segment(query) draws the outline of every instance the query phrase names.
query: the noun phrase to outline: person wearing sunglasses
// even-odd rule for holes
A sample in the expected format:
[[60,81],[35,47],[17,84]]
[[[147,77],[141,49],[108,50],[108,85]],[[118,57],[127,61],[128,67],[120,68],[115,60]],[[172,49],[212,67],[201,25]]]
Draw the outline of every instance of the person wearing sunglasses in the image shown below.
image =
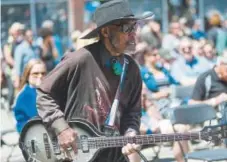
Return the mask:
[[[77,153],[76,139],[77,133],[67,123],[72,119],[81,118],[94,125],[98,130],[102,132],[108,117],[112,103],[115,98],[116,91],[117,91],[124,63],[129,64],[125,73],[123,88],[120,95],[119,107],[117,109],[114,125],[119,131],[120,135],[131,136],[135,135],[139,133],[141,110],[141,94],[142,82],[139,69],[134,60],[128,54],[134,53],[135,43],[135,34],[137,21],[153,16],[151,14],[140,17],[134,16],[128,4],[127,0],[112,0],[104,3],[99,6],[94,13],[93,18],[98,27],[85,35],[80,39],[90,39],[96,37],[100,37],[99,41],[64,56],[61,62],[45,78],[37,92],[38,92],[37,102],[39,114],[44,123],[55,131],[58,137],[59,143],[63,153],[68,154],[70,149]],[[94,161],[105,162],[125,162],[127,158],[121,154],[128,155],[130,162],[137,162],[141,160],[136,152],[140,147],[134,144],[128,144],[122,148],[112,148],[103,150]]]
[[176,61],[174,61],[170,70],[171,72],[171,74],[181,85],[186,86],[195,84],[195,82],[198,76],[207,70],[211,69],[212,68],[207,60],[203,57],[197,56],[193,54],[192,43],[191,39],[184,37],[183,39],[182,37],[179,47],[179,56]]
[[17,122],[16,125],[17,131],[20,133],[22,129],[29,119],[30,119],[35,116],[37,116],[36,99],[36,89],[41,83],[43,78],[46,74],[46,68],[44,63],[40,60],[36,59],[33,59],[29,61],[25,67],[20,84],[19,88],[19,92],[15,100],[13,107],[14,114]]

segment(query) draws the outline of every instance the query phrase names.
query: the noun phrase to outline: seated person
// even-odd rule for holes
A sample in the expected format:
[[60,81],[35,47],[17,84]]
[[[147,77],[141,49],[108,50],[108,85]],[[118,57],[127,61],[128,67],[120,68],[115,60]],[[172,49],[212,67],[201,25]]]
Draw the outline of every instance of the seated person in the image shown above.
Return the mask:
[[215,66],[216,62],[217,62],[217,58],[215,49],[212,43],[208,42],[206,42],[206,43],[203,47],[203,53],[206,60],[207,60],[211,67]]
[[188,102],[191,104],[195,104],[202,103],[208,104],[214,107],[215,107],[221,103],[227,101],[227,54],[225,54],[221,57],[218,57],[217,64],[215,67],[199,76],[199,77],[196,82],[194,90],[192,95],[192,99]]
[[147,48],[145,48],[142,54],[144,55],[144,63],[141,67],[141,76],[143,81],[148,89],[149,90],[152,92],[152,98],[155,99],[159,99],[163,98],[168,97],[168,96],[170,92],[167,87],[172,84],[178,85],[179,83],[172,77],[167,69],[162,65],[158,49],[154,48],[153,49]]
[[27,65],[25,66],[24,73],[23,73],[19,88],[20,90],[15,100],[13,107],[14,114],[17,122],[16,125],[17,130],[19,133],[23,130],[22,129],[28,120],[37,115],[36,102],[36,88],[40,85],[43,78],[46,73],[46,69],[45,65],[42,61],[34,59],[29,61]]
[[[170,120],[166,119],[163,119],[157,108],[146,96],[146,92],[144,90],[146,89],[143,89],[142,94],[142,105],[143,107],[141,120],[140,133],[143,134],[147,134],[160,133],[165,134],[174,133],[174,131],[171,123]],[[173,146],[173,150],[174,156],[177,162],[183,162],[184,160],[184,158],[182,154],[181,149],[178,142],[174,142]],[[189,126],[187,125],[178,124],[174,126],[174,129],[179,133],[185,133],[189,131]],[[190,150],[189,149],[188,141],[181,141],[180,143],[184,151],[184,153],[186,153]]]
[[204,57],[194,56],[192,50],[192,43],[190,39],[188,38],[183,38],[180,43],[179,47],[179,51],[180,55],[177,60],[173,63],[170,72],[171,70],[171,75],[178,81],[179,81],[181,85],[186,86],[195,84],[196,80],[199,75],[212,68],[208,62]]

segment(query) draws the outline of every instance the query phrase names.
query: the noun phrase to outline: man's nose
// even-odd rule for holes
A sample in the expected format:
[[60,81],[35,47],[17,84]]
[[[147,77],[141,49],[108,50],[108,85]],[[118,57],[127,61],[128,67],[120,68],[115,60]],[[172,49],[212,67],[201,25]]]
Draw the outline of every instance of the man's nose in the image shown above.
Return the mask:
[[136,33],[134,32],[132,32],[128,34],[129,41],[135,41],[136,35]]

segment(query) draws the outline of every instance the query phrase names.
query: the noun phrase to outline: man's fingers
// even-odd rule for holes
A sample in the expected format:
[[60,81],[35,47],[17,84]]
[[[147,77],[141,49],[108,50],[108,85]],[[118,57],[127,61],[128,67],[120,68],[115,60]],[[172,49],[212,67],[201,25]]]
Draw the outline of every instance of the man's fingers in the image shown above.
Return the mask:
[[128,143],[126,146],[127,149],[129,153],[135,152],[134,151],[134,149],[132,144]]
[[68,139],[68,141],[63,141],[65,142],[60,143],[60,145],[66,152],[68,148],[71,148],[71,143]]
[[65,150],[66,158],[71,160],[72,158],[71,152],[73,152],[72,148],[68,148],[66,152]]
[[132,145],[133,149],[139,151],[141,148],[141,146],[134,143]]
[[126,147],[126,146],[122,148],[122,153],[125,155],[129,155],[129,153]]
[[133,153],[140,148],[138,147],[140,146],[133,144],[128,144],[122,148],[122,153],[125,155],[129,155]]
[[78,152],[77,148],[77,144],[75,139],[71,144],[71,146],[75,154],[77,154],[77,150]]
[[61,158],[63,158],[60,160],[71,160],[72,158],[72,157],[69,150],[66,150],[61,147],[60,148],[62,154]]

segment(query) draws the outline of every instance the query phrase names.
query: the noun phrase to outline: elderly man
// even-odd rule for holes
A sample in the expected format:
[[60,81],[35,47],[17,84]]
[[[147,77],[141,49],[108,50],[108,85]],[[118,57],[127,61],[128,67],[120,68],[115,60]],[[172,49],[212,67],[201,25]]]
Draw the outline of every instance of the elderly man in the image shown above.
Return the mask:
[[[113,126],[119,130],[121,135],[130,136],[136,135],[139,131],[141,111],[141,91],[142,83],[138,66],[132,58],[124,54],[133,52],[135,45],[135,38],[136,24],[137,20],[146,18],[152,15],[143,16],[139,18],[134,16],[129,7],[129,4],[124,0],[114,0],[105,3],[98,7],[94,14],[94,20],[98,27],[83,37],[86,38],[91,38],[99,36],[101,41],[87,46],[77,51],[67,54],[59,64],[44,80],[38,91],[37,101],[39,114],[45,124],[54,130],[58,136],[60,145],[66,154],[71,147],[77,153],[76,139],[77,133],[68,125],[68,121],[80,118],[84,119],[94,125],[99,131],[103,131],[106,125],[110,125],[108,118],[114,119],[109,112],[113,110],[111,104],[117,97],[120,101],[115,114],[117,114]],[[103,162],[115,162],[126,161],[118,148],[113,148],[102,151],[94,161]],[[138,154],[134,152],[139,149],[138,145],[132,144],[128,144],[122,148],[122,153],[129,156],[130,161],[140,161]],[[123,86],[119,86],[120,78],[124,71],[125,77]],[[118,90],[121,87],[121,92],[118,97]],[[126,65],[128,63],[127,70],[123,70]]]
[[199,76],[195,85],[191,100],[188,102],[192,104],[203,103],[211,105],[215,107],[223,102],[227,102],[227,53],[222,56],[223,57],[218,57],[217,65],[215,67]]
[[185,85],[185,86],[189,85],[193,85],[196,81],[199,75],[208,70],[212,68],[208,61],[205,58],[193,55],[192,48],[192,43],[190,39],[185,37],[186,38],[182,38],[180,44],[179,49],[180,55],[177,59],[177,60],[173,62],[171,69],[171,74],[181,85]]

